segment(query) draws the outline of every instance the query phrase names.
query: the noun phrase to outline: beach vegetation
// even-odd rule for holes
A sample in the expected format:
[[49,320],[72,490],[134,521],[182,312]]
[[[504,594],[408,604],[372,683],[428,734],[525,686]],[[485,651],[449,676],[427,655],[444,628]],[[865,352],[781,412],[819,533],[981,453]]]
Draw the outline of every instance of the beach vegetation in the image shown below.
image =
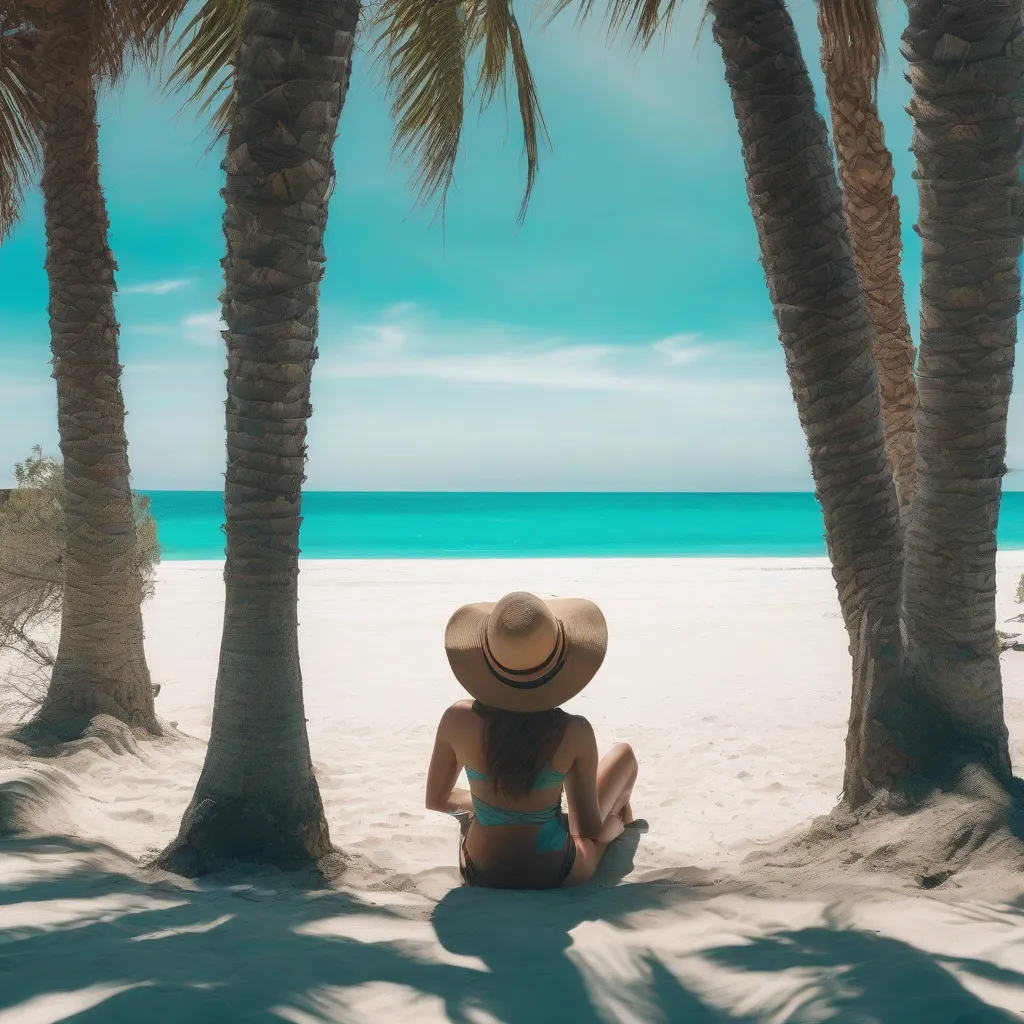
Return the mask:
[[[64,588],[62,567],[66,548],[66,535],[63,516],[63,476],[61,464],[37,446],[24,461],[15,465],[16,488],[0,493],[0,723],[17,724],[36,712],[44,700],[57,653]],[[135,564],[142,580],[144,598],[153,594],[155,573],[160,557],[156,526],[147,496],[133,493],[136,534]]]

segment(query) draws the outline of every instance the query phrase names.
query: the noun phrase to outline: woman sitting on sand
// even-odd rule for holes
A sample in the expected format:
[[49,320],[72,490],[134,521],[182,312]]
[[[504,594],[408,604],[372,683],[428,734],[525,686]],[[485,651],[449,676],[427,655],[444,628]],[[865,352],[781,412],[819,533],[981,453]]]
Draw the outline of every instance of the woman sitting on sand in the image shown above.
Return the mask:
[[[607,627],[599,607],[583,599],[561,599],[545,602],[529,593],[512,593],[495,603],[462,606],[449,620],[444,642],[454,675],[475,700],[458,702],[445,711],[438,728],[426,786],[426,808],[456,815],[463,821],[459,868],[467,885],[507,888],[548,888],[584,882],[592,876],[607,846],[633,821],[629,801],[638,770],[635,756],[628,744],[616,744],[599,762],[594,730],[586,718],[567,714],[558,707],[582,690],[600,668],[607,646]],[[471,790],[453,788],[464,765]],[[567,796],[568,816],[560,807],[563,785]]]

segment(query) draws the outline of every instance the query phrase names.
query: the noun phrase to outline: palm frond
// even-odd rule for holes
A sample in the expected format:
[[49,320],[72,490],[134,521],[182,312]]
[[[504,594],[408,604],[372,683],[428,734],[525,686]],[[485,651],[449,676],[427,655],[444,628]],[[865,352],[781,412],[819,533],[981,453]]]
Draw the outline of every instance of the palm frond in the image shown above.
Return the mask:
[[466,24],[467,40],[467,54],[483,46],[478,83],[482,90],[481,101],[482,107],[488,105],[494,98],[499,88],[504,88],[506,76],[510,22],[515,18],[509,0],[463,0],[462,9]]
[[119,36],[124,42],[123,48],[133,63],[139,64],[146,70],[152,71],[157,68],[165,55],[171,42],[173,29],[189,4],[189,0],[118,0],[118,13],[120,21],[117,27]]
[[150,71],[161,56],[169,38],[171,25],[181,16],[188,5],[189,0],[88,0],[83,5],[83,12],[89,20],[89,44],[92,49],[93,70],[100,82],[118,82],[130,70],[139,64]]
[[[626,29],[641,47],[649,45],[660,29],[667,29],[679,5],[678,0],[606,0],[607,5],[605,15],[609,36]],[[568,8],[577,5],[576,21],[581,24],[591,16],[596,0],[548,0],[549,14],[548,23]]]
[[885,54],[884,40],[876,0],[818,0],[818,18],[822,41],[822,61],[826,68],[830,66],[843,75],[850,75],[867,82],[873,94],[876,89]]
[[249,0],[204,0],[203,4],[178,36],[174,45],[179,52],[173,69],[168,79],[168,87],[191,89],[186,103],[197,104],[198,113],[203,114],[211,111],[210,120],[218,135],[224,135],[230,126],[232,111],[232,78],[235,59],[242,37]]
[[34,76],[39,72],[38,39],[16,2],[1,0],[0,5],[0,241],[7,237],[17,220],[26,184],[35,177],[41,165],[40,124],[40,97]]
[[395,151],[414,167],[413,179],[419,201],[425,205],[436,196],[441,217],[453,177],[464,117],[468,19],[460,0],[383,0],[374,19],[375,43],[385,58],[387,86],[392,98],[391,109],[395,124]]
[[513,0],[475,0],[469,6],[467,17],[468,47],[471,52],[482,47],[478,80],[482,111],[492,102],[498,91],[505,89],[507,65],[510,57],[515,78],[527,163],[527,177],[518,219],[521,224],[524,220],[536,178],[539,161],[539,138],[550,141],[541,109],[534,79],[530,68],[522,35],[513,8]]
[[418,200],[425,204],[437,197],[439,215],[443,217],[447,195],[452,183],[464,119],[469,56],[480,50],[480,66],[475,80],[482,111],[507,87],[509,64],[515,79],[527,165],[525,187],[518,220],[523,221],[536,178],[541,138],[548,137],[522,34],[514,13],[513,0],[383,0],[373,22],[376,32],[375,46],[382,52],[387,64],[386,81],[392,97],[396,151],[413,165]]
[[[45,14],[39,4],[19,0],[0,0],[0,241],[5,237],[15,222],[26,184],[40,168],[41,85],[47,62],[42,43],[46,26],[34,21]],[[137,64],[152,68],[163,53],[173,25],[187,7],[189,0],[85,0],[76,14],[84,18],[85,44],[89,47],[93,73],[100,82],[114,82],[122,78],[127,70]]]

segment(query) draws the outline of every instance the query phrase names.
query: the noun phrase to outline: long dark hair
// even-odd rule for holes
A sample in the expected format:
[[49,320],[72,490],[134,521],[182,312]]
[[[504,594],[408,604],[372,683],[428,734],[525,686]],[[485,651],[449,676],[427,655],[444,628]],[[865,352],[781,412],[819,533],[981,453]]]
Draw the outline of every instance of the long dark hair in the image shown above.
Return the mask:
[[511,797],[520,797],[527,794],[560,745],[568,722],[568,714],[560,709],[535,712],[514,712],[503,710],[474,701],[473,709],[484,721],[484,752],[487,773],[496,792]]

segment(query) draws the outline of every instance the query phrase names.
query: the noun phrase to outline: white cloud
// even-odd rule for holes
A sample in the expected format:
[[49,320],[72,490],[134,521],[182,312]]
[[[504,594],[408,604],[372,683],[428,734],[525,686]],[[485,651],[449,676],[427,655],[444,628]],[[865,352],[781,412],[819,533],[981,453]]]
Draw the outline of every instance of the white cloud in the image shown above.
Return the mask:
[[685,333],[672,335],[655,342],[652,347],[672,365],[681,365],[688,364],[711,352],[709,348],[698,344],[700,338],[700,334]]
[[186,340],[195,344],[210,346],[218,345],[222,343],[221,331],[226,327],[222,319],[220,309],[187,315],[182,319],[180,324],[182,336]]
[[702,344],[697,334],[679,333],[644,344],[611,343],[604,340],[571,340],[533,336],[516,329],[494,324],[437,324],[405,304],[385,310],[380,322],[353,326],[346,340],[333,346],[328,338],[320,342],[325,354],[316,376],[340,379],[426,378],[468,384],[580,391],[645,392],[677,392],[691,384],[690,368],[737,346],[728,343]]
[[119,295],[164,295],[185,288],[192,282],[188,279],[167,279],[118,288]]
[[[334,322],[325,314],[320,345],[323,354],[314,371],[308,486],[312,489],[552,490],[809,488],[806,451],[786,377],[781,350],[767,325],[745,333],[746,341],[722,340],[682,331],[640,340],[537,333],[505,324],[442,320],[406,303],[359,324]],[[218,351],[219,312],[198,310],[167,325],[179,346],[156,336],[127,359],[124,380],[133,471],[138,487],[220,487],[224,454],[222,347]],[[47,440],[51,405],[26,397],[20,407],[48,411],[21,425],[16,439],[0,437],[0,456],[17,457],[37,439]]]
[[166,324],[133,324],[124,328],[125,333],[142,336],[166,336],[174,333],[174,328]]
[[182,317],[176,322],[149,322],[125,324],[122,331],[126,335],[167,339],[179,338],[188,344],[206,347],[216,347],[222,344],[221,332],[225,327],[221,317],[220,308],[197,312],[193,312]]
[[146,363],[130,362],[123,367],[123,375],[159,375],[164,376],[177,373],[184,374],[194,377],[197,371],[196,365],[189,363],[173,363],[169,362],[155,363]]

